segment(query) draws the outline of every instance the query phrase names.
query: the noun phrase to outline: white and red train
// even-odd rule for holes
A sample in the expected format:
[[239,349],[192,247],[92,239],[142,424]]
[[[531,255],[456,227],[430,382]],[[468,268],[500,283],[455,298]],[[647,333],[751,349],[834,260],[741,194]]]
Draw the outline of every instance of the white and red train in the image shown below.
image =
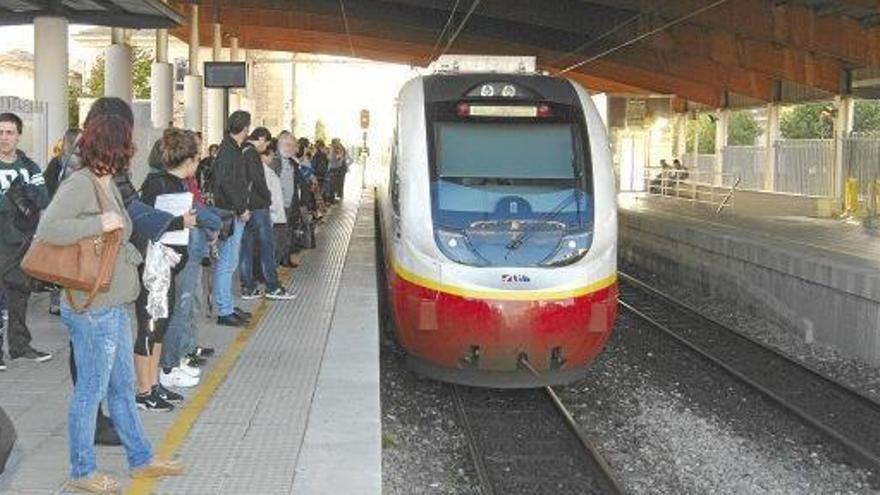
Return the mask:
[[[494,387],[528,387],[568,382],[578,379],[607,342],[617,314],[617,230],[616,201],[609,145],[605,127],[588,93],[578,85],[565,79],[525,74],[476,73],[426,75],[407,82],[400,91],[392,157],[376,189],[385,293],[398,338],[413,369],[432,378],[470,385]],[[522,364],[525,359],[539,373],[535,374]]]

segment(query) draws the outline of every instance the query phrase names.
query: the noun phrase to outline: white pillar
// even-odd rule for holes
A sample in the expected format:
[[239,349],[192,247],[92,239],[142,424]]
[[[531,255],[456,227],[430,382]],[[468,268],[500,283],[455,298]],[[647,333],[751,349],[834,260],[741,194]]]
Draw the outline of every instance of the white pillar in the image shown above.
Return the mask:
[[674,152],[675,157],[681,160],[686,151],[687,133],[687,114],[679,113],[674,116],[674,130],[676,137],[676,145]]
[[846,179],[844,167],[844,151],[843,146],[844,142],[843,138],[847,137],[853,130],[854,116],[854,98],[849,95],[840,95],[835,98],[837,109],[837,115],[834,125],[835,149],[835,162],[833,182],[833,189],[834,193],[837,198],[843,198]]
[[[208,95],[208,101],[206,135],[206,144],[212,144],[221,143],[223,136],[224,109],[223,94],[223,89],[207,89]],[[213,61],[222,61],[222,36],[221,25],[218,23],[213,23],[213,44],[212,57]]]
[[716,113],[715,154],[715,170],[713,183],[717,186],[722,185],[723,163],[723,155],[722,150],[727,146],[729,109],[718,109]]
[[769,103],[767,107],[767,127],[765,135],[766,157],[765,161],[764,182],[764,188],[771,192],[775,190],[776,160],[775,143],[780,137],[780,129],[779,125],[780,113],[780,105],[777,103]]
[[118,97],[130,103],[133,97],[132,62],[132,52],[130,47],[125,44],[125,38],[124,29],[118,28],[112,28],[112,44],[105,50],[105,68],[104,95],[110,97]]
[[[229,100],[229,108],[230,112],[241,109],[241,97],[238,89],[234,89],[230,91]],[[230,39],[230,61],[240,61],[239,40],[238,36],[232,36]]]
[[69,126],[68,117],[68,20],[58,17],[36,17],[34,21],[34,96],[37,101],[44,102],[48,109],[48,117],[46,127],[46,137],[48,141],[39,140],[35,142],[35,148],[41,143],[35,157],[42,165],[48,156],[48,147],[58,139],[62,137]]
[[193,75],[187,75],[184,79],[184,92],[185,128],[193,131],[202,132],[202,77]]
[[173,120],[174,90],[173,65],[168,62],[168,31],[160,28],[156,33],[156,54],[155,61],[151,67],[151,122],[154,128],[166,128]]
[[151,67],[151,121],[154,128],[166,128],[173,120],[174,90],[173,69],[173,64],[165,62],[154,62]]
[[199,12],[198,5],[191,4],[189,56],[189,73],[184,80],[184,102],[185,128],[198,132],[202,132],[202,80],[199,75]]

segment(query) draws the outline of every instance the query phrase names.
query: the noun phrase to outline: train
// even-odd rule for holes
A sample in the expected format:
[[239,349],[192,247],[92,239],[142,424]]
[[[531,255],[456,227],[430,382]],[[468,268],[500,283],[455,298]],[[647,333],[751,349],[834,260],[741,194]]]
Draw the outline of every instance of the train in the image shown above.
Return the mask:
[[411,369],[430,378],[463,385],[498,388],[526,388],[567,383],[580,379],[608,341],[617,315],[617,219],[615,186],[607,131],[590,95],[575,81],[533,73],[472,72],[420,75],[403,84],[396,102],[396,122],[389,162],[383,165],[375,188],[380,304]]

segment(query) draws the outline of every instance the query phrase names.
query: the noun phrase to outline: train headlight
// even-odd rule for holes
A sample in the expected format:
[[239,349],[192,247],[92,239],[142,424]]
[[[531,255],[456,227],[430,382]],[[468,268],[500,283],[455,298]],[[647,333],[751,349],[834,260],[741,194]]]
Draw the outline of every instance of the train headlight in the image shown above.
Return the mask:
[[485,266],[489,263],[474,251],[464,234],[460,232],[440,229],[436,229],[437,243],[442,252],[450,259],[458,263],[473,266]]
[[554,253],[543,260],[540,264],[544,266],[557,266],[572,263],[584,256],[588,251],[592,241],[592,232],[584,232],[563,237]]

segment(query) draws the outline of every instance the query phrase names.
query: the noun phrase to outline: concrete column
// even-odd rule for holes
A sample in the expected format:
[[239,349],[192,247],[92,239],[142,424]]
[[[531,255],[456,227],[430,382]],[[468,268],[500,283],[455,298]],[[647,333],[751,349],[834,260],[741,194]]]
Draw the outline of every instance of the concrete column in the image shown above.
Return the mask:
[[675,146],[673,153],[677,159],[681,159],[686,152],[687,132],[687,114],[677,113],[674,118]]
[[117,97],[131,103],[133,96],[132,65],[132,52],[130,47],[125,44],[125,30],[121,28],[112,28],[112,44],[105,50],[105,67],[104,96]]
[[[238,36],[232,36],[230,39],[230,61],[234,62],[237,61],[241,61],[240,57],[239,40]],[[230,91],[229,100],[229,108],[230,112],[241,109],[241,97],[238,89],[234,89]]]
[[48,109],[48,117],[46,127],[46,137],[48,141],[35,141],[35,148],[39,146],[37,158],[42,165],[49,154],[49,146],[63,136],[68,127],[68,21],[59,17],[36,17],[34,21],[34,96],[37,101],[44,102]]
[[[207,122],[206,131],[206,144],[212,144],[218,143],[223,139],[224,106],[222,89],[207,89],[208,97]],[[213,32],[213,44],[212,57],[213,61],[222,61],[222,36],[221,25],[217,23],[212,24]]]
[[727,146],[729,111],[728,109],[718,109],[716,113],[715,154],[715,170],[713,183],[717,186],[722,185],[723,163],[723,155],[722,150]]
[[775,143],[780,137],[780,130],[779,123],[781,106],[777,103],[770,103],[767,107],[767,127],[765,135],[766,157],[765,161],[764,182],[764,188],[771,192],[775,190],[776,160]]
[[156,33],[156,59],[151,68],[151,121],[154,128],[167,128],[173,120],[174,90],[173,65],[168,62],[168,31],[160,28]]
[[198,132],[202,132],[202,79],[199,75],[199,7],[195,4],[191,4],[190,31],[189,56],[189,73],[184,80],[184,104],[185,128]]
[[837,107],[837,115],[834,124],[835,150],[835,162],[833,182],[833,190],[836,198],[843,198],[846,180],[844,166],[844,138],[849,136],[853,129],[854,117],[854,98],[849,95],[840,95],[835,98],[835,102]]

